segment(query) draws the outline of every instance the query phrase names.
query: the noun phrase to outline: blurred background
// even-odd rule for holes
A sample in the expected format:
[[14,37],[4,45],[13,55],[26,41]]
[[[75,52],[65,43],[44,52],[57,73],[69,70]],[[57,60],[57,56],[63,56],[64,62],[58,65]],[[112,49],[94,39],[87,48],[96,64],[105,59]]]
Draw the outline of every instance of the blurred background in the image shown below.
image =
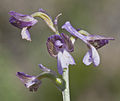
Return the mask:
[[0,3],[0,101],[62,101],[62,97],[61,92],[57,90],[57,89],[50,80],[44,79],[40,87],[37,92],[29,92],[29,91],[16,76],[16,72],[21,71],[19,72],[24,72],[31,75],[37,75],[41,72],[38,66],[41,63],[47,67],[52,69],[57,72],[57,61],[48,54],[46,46],[46,41],[49,36],[53,34],[53,33],[46,25],[42,20],[38,18],[39,23],[34,26],[30,31],[32,38],[32,42],[28,42],[21,39],[20,30],[16,28],[9,23],[9,17],[8,12],[12,10],[20,13],[27,14],[31,14],[36,11],[40,8],[42,8],[48,12],[54,19],[58,13],[64,14],[59,18],[59,31],[67,33],[65,30],[61,30],[61,26],[66,22],[64,21],[70,21],[72,25],[76,28],[80,28],[85,30],[92,34],[96,34],[114,37],[116,41],[112,41],[107,45],[98,50],[101,58],[101,62],[99,67],[93,67],[93,65],[85,66],[82,62],[83,57],[88,50],[86,46],[81,40],[77,40],[75,44],[75,50],[72,54],[76,62],[76,66],[70,66],[70,83],[71,97],[71,101],[120,101],[120,52],[120,0],[1,0]]

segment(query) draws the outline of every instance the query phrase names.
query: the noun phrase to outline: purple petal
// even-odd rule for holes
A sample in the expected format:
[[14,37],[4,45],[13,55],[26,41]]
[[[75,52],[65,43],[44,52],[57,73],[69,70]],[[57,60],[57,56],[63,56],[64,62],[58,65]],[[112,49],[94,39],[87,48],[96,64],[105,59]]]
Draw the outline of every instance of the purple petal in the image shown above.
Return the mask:
[[[30,89],[28,90],[32,92],[35,91],[36,92],[40,86],[42,82],[41,81],[36,79],[37,80],[35,80],[31,82],[31,86],[27,87]],[[30,84],[29,83],[29,85],[30,85]]]
[[63,73],[63,69],[66,68],[68,68],[69,64],[74,65],[75,63],[75,62],[72,56],[65,50],[62,52],[64,53],[60,52],[58,54],[58,71],[61,75]]
[[31,76],[22,72],[17,72],[16,77],[17,75],[22,82],[23,82],[27,89],[28,87],[30,91],[37,91],[37,90],[39,87],[41,83],[42,82],[35,77],[36,76]]
[[86,54],[83,59],[83,63],[86,65],[90,65],[92,62],[92,57],[91,50],[89,50]]
[[65,49],[63,52],[63,59],[61,59],[66,61],[63,62],[65,66],[71,64],[71,65],[75,65],[75,62],[73,58],[69,53],[69,51],[68,53]]
[[92,59],[94,66],[98,66],[100,63],[100,58],[98,53],[94,46],[90,45],[91,50],[92,54]]
[[74,36],[79,38],[85,42],[86,44],[87,42],[85,38],[85,36],[84,36],[78,32],[75,28],[74,29],[68,20],[62,27],[62,29],[65,29],[66,30]]
[[64,41],[59,35],[51,35],[48,39],[46,43],[49,54],[54,57],[57,57],[58,51],[62,48],[61,45],[63,45]]
[[45,72],[50,72],[51,70],[41,64],[39,64],[40,69]]
[[24,83],[29,82],[27,81],[31,80],[35,78],[35,76],[31,76],[22,72],[17,72],[16,76],[18,76],[20,80]]
[[59,52],[57,58],[57,63],[58,73],[62,75],[63,74],[63,70],[61,62],[62,52]]
[[74,47],[71,40],[68,35],[67,35],[63,33],[61,33],[61,35],[66,45],[66,48],[68,52],[73,52],[74,51]]
[[38,21],[31,16],[27,15],[25,15],[12,11],[9,12],[9,13],[11,16],[9,22],[13,25],[19,28],[28,27],[35,25]]
[[107,44],[108,44],[109,40],[114,40],[114,38],[101,36],[99,35],[89,35],[86,37],[88,42],[93,45],[96,49],[98,49]]
[[22,39],[27,39],[25,40],[31,41],[30,33],[29,32],[27,27],[24,27],[21,32]]

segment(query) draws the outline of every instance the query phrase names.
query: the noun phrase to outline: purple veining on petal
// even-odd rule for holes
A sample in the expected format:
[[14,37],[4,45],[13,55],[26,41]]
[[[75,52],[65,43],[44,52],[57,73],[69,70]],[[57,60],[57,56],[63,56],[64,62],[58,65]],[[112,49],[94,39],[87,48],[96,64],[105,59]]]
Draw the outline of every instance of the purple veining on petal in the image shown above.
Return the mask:
[[9,12],[9,13],[11,16],[9,22],[16,27],[21,28],[25,27],[29,27],[35,25],[38,21],[31,16],[27,15],[25,15],[12,11]]
[[66,68],[68,68],[69,64],[74,65],[75,63],[74,59],[73,58],[69,53],[70,52],[72,52],[74,48],[72,43],[68,36],[62,33],[60,37],[60,35],[53,35],[49,37],[46,44],[47,44],[48,52],[49,52],[51,56],[56,57],[57,57],[57,65],[59,74],[62,74],[63,73],[63,69]]
[[98,66],[100,62],[100,58],[98,53],[96,49],[97,49],[107,44],[108,44],[109,40],[114,40],[114,38],[101,36],[99,35],[90,35],[89,33],[85,34],[85,35],[84,37],[84,33],[86,33],[85,31],[82,35],[82,32],[79,31],[79,32],[75,29],[73,28],[69,21],[68,21],[61,27],[64,29],[65,29],[74,36],[79,38],[86,43],[90,50],[87,52],[83,59],[83,63],[87,65],[90,65],[93,61],[94,66]]
[[107,44],[108,44],[109,40],[114,40],[114,38],[101,36],[99,35],[88,35],[86,38],[89,43],[93,45],[96,49],[98,49]]
[[18,76],[20,80],[24,83],[28,82],[27,81],[35,78],[35,76],[31,76],[22,72],[17,72],[16,76]]
[[56,57],[57,57],[58,51],[62,49],[64,45],[64,40],[58,35],[51,35],[48,39],[46,43],[48,51],[49,52],[51,56]]
[[68,20],[62,27],[62,29],[65,29],[66,30],[74,36],[79,38],[85,42],[86,44],[87,42],[85,36],[84,36],[78,32],[75,28],[74,29]]
[[66,35],[62,33],[60,37],[60,35],[53,35],[49,37],[46,44],[48,49],[48,53],[49,52],[51,56],[56,57],[58,53],[58,51],[63,51],[63,49],[65,49],[69,52],[72,52],[74,49],[73,45],[69,37]]
[[74,51],[74,47],[72,42],[69,36],[63,33],[61,33],[61,36],[64,41],[65,45],[66,43],[66,48],[68,52],[73,52]]
[[26,88],[28,85],[29,91],[33,92],[34,90],[36,92],[40,86],[42,82],[40,80],[36,79],[32,81],[31,84],[30,86],[30,84],[26,84]]

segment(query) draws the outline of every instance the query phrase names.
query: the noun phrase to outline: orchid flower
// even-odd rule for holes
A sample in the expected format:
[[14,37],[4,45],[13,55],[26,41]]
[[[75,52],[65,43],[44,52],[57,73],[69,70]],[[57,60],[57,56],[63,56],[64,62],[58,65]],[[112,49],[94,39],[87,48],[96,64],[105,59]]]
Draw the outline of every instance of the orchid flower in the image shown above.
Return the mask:
[[29,91],[37,91],[37,90],[39,87],[41,83],[41,80],[38,79],[37,76],[33,76],[26,74],[22,72],[17,72],[16,76],[20,77],[19,78],[24,84],[28,89],[29,87]]
[[38,22],[36,19],[29,15],[26,15],[22,14],[12,11],[9,12],[9,13],[11,16],[9,20],[9,21],[12,25],[21,29],[22,29],[21,33],[22,39],[27,39],[25,40],[31,41],[31,39],[30,34],[28,30]]
[[85,56],[84,55],[83,62],[84,64],[89,65],[92,63],[95,65],[93,66],[98,66],[100,63],[100,58],[98,53],[97,50],[98,49],[107,44],[108,44],[109,40],[114,40],[114,38],[101,36],[99,35],[91,35],[87,32],[83,30],[78,31],[74,28],[72,26],[68,20],[62,27],[62,29],[65,29],[66,30],[74,36],[82,40],[82,41],[86,43],[89,49]]
[[58,58],[57,59],[57,65],[59,74],[61,74],[62,76],[63,70],[64,68],[68,68],[69,64],[74,65],[75,63],[74,59],[73,58],[70,54],[69,52],[73,52],[74,48],[72,43],[69,37],[66,35],[62,33],[61,35],[53,35],[49,37],[46,44],[47,46],[48,51],[52,57]]
[[55,72],[50,69],[49,69],[41,64],[39,64],[40,69],[43,71],[43,72],[36,76],[32,76],[24,73],[22,72],[17,72],[16,76],[23,82],[26,88],[29,88],[29,91],[33,91],[31,92],[35,91],[36,92],[41,84],[43,78],[49,78],[56,86],[60,91],[63,91],[65,88],[65,81],[57,76],[56,72]]

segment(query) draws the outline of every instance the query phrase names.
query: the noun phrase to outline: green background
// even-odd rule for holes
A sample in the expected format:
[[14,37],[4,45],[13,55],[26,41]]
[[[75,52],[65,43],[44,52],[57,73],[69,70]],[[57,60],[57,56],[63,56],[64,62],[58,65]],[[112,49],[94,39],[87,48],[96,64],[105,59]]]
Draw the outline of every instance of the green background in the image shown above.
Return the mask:
[[118,0],[0,0],[0,101],[62,101],[62,97],[61,92],[57,90],[57,89],[50,80],[44,79],[40,87],[37,92],[30,92],[24,86],[21,82],[16,76],[16,72],[24,72],[31,75],[37,75],[41,72],[38,66],[41,63],[47,67],[52,69],[57,72],[57,61],[48,54],[46,46],[46,40],[50,35],[54,34],[46,25],[42,20],[38,18],[39,23],[34,26],[30,31],[32,39],[32,42],[28,42],[25,40],[21,40],[20,29],[16,28],[9,23],[9,17],[8,12],[12,10],[20,13],[27,14],[31,14],[36,11],[40,8],[42,8],[48,12],[54,19],[58,13],[64,14],[59,18],[59,31],[67,33],[65,30],[61,30],[61,26],[66,22],[64,21],[70,21],[72,25],[76,28],[81,28],[87,31],[92,34],[96,34],[114,37],[116,41],[112,41],[107,45],[100,49],[99,48],[99,52],[101,59],[101,64],[97,67],[92,67],[94,65],[86,66],[81,62],[84,56],[88,49],[84,43],[80,40],[77,40],[75,44],[75,50],[72,54],[75,60],[76,64],[75,66],[70,66],[70,83],[71,101],[120,101],[120,57],[120,13],[120,5],[119,7],[120,1]]

